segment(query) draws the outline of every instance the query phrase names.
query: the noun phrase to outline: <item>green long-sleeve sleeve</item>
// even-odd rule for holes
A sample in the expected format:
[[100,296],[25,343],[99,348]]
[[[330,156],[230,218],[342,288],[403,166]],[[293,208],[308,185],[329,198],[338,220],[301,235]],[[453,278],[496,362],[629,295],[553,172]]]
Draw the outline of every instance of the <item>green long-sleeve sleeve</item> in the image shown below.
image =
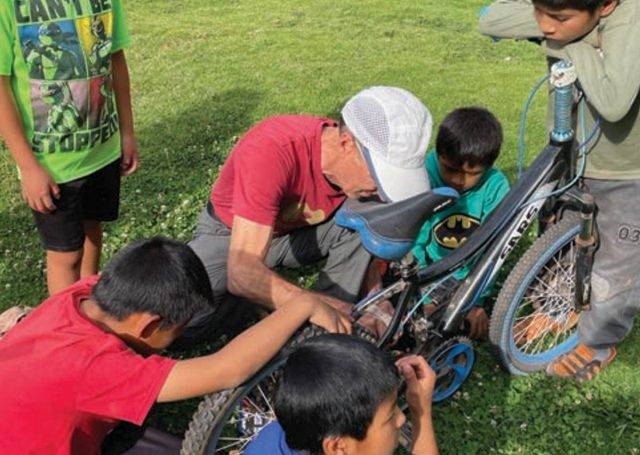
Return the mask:
[[577,137],[584,138],[591,132],[597,117],[601,118],[601,130],[588,157],[586,175],[590,178],[620,180],[640,178],[640,0],[620,0],[618,6],[609,16],[601,18],[596,28],[575,42],[564,44],[545,40],[537,27],[530,0],[498,0],[485,10],[480,19],[480,31],[484,34],[495,37],[520,39],[531,38],[542,38],[542,46],[551,63],[554,59],[563,58],[571,60],[576,67],[580,84],[585,93],[589,107],[586,117],[585,132],[578,128]]
[[568,57],[575,65],[581,85],[590,103],[604,120],[612,123],[621,121],[627,114],[636,100],[640,87],[640,24],[620,24],[602,34],[602,52],[597,48],[581,40],[566,46],[565,51]]
[[479,28],[481,33],[492,37],[501,38],[525,39],[532,38],[543,38],[543,34],[540,30],[534,17],[534,9],[530,0],[498,0],[482,11],[479,23]]

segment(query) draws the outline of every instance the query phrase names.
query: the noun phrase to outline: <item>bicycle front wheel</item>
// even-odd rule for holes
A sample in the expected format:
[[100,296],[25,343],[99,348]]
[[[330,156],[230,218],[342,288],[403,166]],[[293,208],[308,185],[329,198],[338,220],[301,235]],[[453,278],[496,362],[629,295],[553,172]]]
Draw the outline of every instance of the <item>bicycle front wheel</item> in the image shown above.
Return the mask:
[[536,240],[519,261],[510,274],[500,292],[495,304],[491,320],[489,336],[501,365],[512,374],[526,374],[542,370],[556,358],[574,348],[578,344],[577,329],[578,315],[575,311],[575,276],[576,253],[575,239],[580,229],[580,220],[575,212],[565,212],[564,217]]

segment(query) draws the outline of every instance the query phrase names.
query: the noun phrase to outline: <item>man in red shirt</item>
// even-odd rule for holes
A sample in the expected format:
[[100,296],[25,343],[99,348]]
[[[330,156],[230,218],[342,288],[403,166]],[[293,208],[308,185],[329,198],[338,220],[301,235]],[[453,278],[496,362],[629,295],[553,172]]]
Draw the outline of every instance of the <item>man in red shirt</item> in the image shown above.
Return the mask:
[[[363,198],[377,196],[388,202],[395,202],[429,190],[428,178],[423,164],[431,133],[432,119],[426,107],[413,95],[405,90],[391,87],[373,87],[356,94],[343,108],[341,122],[325,118],[296,115],[285,115],[268,118],[248,131],[233,149],[213,187],[207,207],[201,214],[191,246],[204,263],[210,278],[215,298],[222,302],[231,294],[273,310],[290,301],[319,303],[327,307],[328,311],[313,318],[312,322],[332,332],[350,332],[350,302],[357,300],[371,257],[362,246],[357,234],[335,225],[333,214],[346,198]],[[276,267],[296,268],[315,263],[325,259],[326,263],[320,273],[315,292],[303,289],[285,280],[271,270]],[[185,338],[194,340],[206,333],[213,315],[203,313],[196,317],[185,334]]]
[[207,307],[215,311],[209,279],[202,263],[188,246],[168,239],[156,238],[138,242],[126,248],[107,264],[102,275],[86,278],[43,302],[0,339],[0,454],[98,454],[104,437],[122,420],[141,425],[154,403],[181,400],[236,386],[244,382],[276,354],[299,326],[326,309],[317,303],[293,302],[284,306],[212,355],[178,361],[153,354],[167,347],[180,333],[193,314]]

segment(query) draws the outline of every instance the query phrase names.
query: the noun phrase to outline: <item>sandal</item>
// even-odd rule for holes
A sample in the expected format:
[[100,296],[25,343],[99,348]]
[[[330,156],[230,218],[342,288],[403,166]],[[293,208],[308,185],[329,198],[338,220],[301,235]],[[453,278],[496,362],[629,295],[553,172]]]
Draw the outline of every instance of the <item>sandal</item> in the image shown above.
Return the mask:
[[613,361],[617,353],[615,346],[612,346],[606,359],[602,360],[595,359],[595,351],[584,344],[579,344],[574,350],[558,358],[547,367],[546,371],[549,376],[561,378],[571,378],[581,383],[591,380],[607,366]]
[[0,314],[0,339],[12,328],[26,316],[33,308],[22,306],[14,306]]

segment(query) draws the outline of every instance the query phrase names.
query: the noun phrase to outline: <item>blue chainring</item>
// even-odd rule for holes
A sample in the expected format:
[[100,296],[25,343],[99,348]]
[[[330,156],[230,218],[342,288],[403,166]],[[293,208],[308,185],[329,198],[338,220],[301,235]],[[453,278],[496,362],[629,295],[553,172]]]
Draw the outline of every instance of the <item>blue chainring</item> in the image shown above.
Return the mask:
[[432,399],[433,402],[438,402],[446,399],[453,395],[460,388],[471,372],[475,359],[475,355],[472,343],[469,340],[462,338],[448,340],[440,347],[429,358],[430,365],[438,377]]

